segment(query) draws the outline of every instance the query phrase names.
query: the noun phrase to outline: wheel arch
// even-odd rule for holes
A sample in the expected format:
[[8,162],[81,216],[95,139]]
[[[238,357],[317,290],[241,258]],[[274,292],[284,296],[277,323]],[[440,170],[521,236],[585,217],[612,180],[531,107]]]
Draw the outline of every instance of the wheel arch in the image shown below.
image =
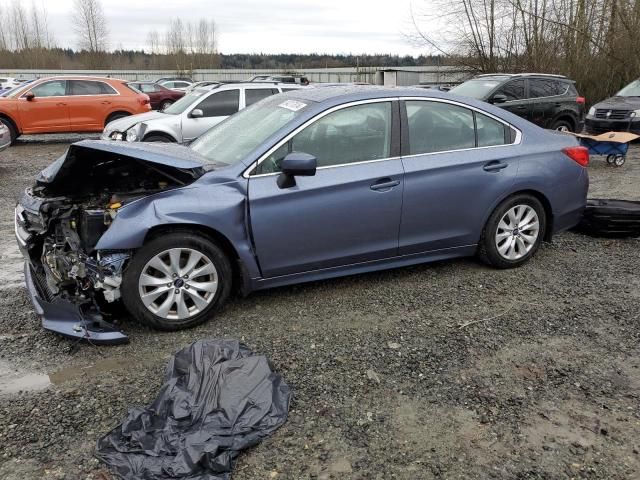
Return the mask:
[[244,295],[249,292],[250,277],[238,252],[231,241],[221,232],[205,225],[184,223],[184,224],[176,223],[178,224],[164,224],[153,226],[147,231],[143,241],[143,245],[155,238],[162,235],[169,233],[183,232],[196,233],[210,240],[223,250],[229,259],[232,266],[233,276],[233,280],[232,291],[238,291]]
[[0,118],[6,119],[6,120],[10,122],[15,131],[17,135],[20,135],[22,132],[18,125],[18,122],[15,121],[12,116],[4,112],[0,111]]
[[120,109],[109,113],[106,119],[104,124],[105,126],[112,121],[112,118],[117,115],[131,116],[133,114],[129,111],[121,109]]
[[540,191],[532,188],[524,188],[513,191],[499,199],[492,207],[485,217],[483,224],[483,229],[489,218],[496,208],[509,199],[517,195],[527,194],[532,196],[539,200],[543,206],[547,220],[546,224],[544,240],[548,242],[552,241],[553,232],[554,216],[552,207],[550,202],[546,195]]
[[154,131],[146,131],[142,141],[147,141],[147,139],[153,136],[160,136],[165,138],[174,143],[178,143],[178,140],[172,135],[164,131],[156,130],[152,130]]
[[567,111],[562,111],[555,115],[549,125],[550,129],[556,122],[561,121],[566,121],[572,125],[574,131],[576,131],[578,127],[579,121],[577,117],[573,112]]

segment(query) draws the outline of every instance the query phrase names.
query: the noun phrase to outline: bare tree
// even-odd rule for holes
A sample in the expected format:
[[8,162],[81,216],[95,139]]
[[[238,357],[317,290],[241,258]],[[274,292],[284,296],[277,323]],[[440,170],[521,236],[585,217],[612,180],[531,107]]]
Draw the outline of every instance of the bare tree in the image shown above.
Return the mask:
[[99,62],[102,55],[107,50],[108,42],[108,30],[105,15],[100,0],[74,0],[74,10],[72,18],[72,23],[78,38],[78,46],[88,52],[89,67],[93,67],[96,62]]

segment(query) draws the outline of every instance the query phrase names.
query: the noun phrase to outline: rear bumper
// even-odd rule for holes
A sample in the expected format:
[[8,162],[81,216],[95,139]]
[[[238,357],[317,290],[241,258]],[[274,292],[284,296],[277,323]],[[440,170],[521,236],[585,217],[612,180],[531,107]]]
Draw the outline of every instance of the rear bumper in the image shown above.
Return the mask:
[[43,328],[66,337],[85,341],[96,344],[117,344],[128,343],[128,337],[112,325],[104,321],[97,311],[84,312],[81,307],[69,301],[51,296],[45,282],[36,275],[28,261],[25,261],[24,271],[27,294],[37,314],[41,319]]
[[640,134],[640,118],[631,122],[628,120],[611,120],[590,118],[586,118],[585,123],[585,129],[588,134],[599,134],[614,131],[626,132],[628,129],[631,133]]

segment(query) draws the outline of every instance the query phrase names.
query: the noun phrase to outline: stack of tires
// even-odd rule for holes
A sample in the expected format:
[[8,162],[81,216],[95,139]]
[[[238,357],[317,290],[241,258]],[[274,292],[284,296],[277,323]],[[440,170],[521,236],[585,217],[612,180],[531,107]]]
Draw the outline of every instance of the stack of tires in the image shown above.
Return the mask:
[[578,230],[588,235],[600,237],[633,237],[640,236],[640,201],[611,200],[601,199],[589,199],[581,222],[578,227]]

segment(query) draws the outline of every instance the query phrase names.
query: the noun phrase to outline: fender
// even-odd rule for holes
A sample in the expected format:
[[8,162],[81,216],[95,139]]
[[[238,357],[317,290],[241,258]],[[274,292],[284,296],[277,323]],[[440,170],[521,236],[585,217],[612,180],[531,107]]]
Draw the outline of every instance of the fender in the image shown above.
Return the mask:
[[260,273],[247,230],[246,218],[247,180],[232,179],[224,183],[219,183],[222,179],[207,175],[190,186],[145,197],[122,207],[111,225],[98,242],[95,250],[136,250],[142,246],[150,229],[160,226],[175,225],[186,225],[203,226],[213,230],[226,238],[234,247],[244,267],[251,278],[259,277]]

